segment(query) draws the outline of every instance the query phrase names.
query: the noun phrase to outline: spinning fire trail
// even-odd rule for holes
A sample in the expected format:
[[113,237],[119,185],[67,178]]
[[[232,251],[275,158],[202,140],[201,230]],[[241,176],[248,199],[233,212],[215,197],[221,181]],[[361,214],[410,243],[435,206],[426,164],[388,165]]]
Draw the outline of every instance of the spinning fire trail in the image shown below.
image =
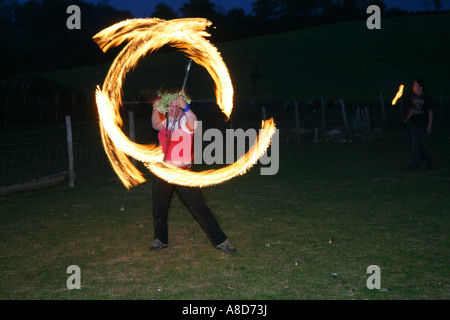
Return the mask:
[[208,20],[201,18],[165,20],[152,18],[148,19],[133,19],[120,22],[101,31],[93,37],[96,42],[104,52],[113,47],[118,46],[125,41],[129,42],[114,60],[106,77],[102,88],[96,88],[96,101],[99,114],[102,140],[105,151],[114,170],[126,188],[134,186],[146,181],[141,172],[134,166],[129,157],[142,162],[155,175],[171,183],[187,186],[203,187],[218,184],[245,173],[263,156],[270,144],[272,137],[276,130],[273,118],[262,122],[262,127],[254,145],[239,159],[234,163],[219,169],[196,172],[177,168],[163,161],[163,153],[160,146],[152,145],[141,145],[133,142],[120,130],[123,124],[119,111],[121,104],[122,85],[127,72],[134,67],[140,58],[147,54],[157,50],[167,44],[178,49],[183,52],[193,61],[206,69],[215,83],[215,92],[217,104],[228,119],[233,109],[233,89],[228,70],[218,51],[205,37],[211,36],[204,30],[212,24]]

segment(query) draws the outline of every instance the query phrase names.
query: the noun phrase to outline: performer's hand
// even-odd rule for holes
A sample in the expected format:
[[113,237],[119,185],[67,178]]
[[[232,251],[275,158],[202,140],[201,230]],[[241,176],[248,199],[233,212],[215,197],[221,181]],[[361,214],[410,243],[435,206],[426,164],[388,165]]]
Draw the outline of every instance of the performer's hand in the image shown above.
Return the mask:
[[177,106],[181,109],[184,109],[186,106],[187,105],[185,101],[183,101],[185,100],[181,98],[177,98],[176,102]]
[[180,108],[176,102],[173,102],[170,106],[170,110],[169,112],[171,117],[175,117],[177,115],[178,117],[182,117],[184,114],[184,112],[182,108]]
[[431,126],[428,126],[426,130],[427,133],[430,134],[431,134],[432,131]]

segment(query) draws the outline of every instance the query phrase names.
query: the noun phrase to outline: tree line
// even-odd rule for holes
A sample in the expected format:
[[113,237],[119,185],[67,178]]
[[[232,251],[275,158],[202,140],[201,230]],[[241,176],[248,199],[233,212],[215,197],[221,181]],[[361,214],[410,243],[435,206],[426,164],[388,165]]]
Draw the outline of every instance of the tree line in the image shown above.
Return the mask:
[[[107,0],[95,5],[81,0],[31,0],[21,3],[16,0],[0,0],[0,81],[5,81],[19,74],[68,68],[97,64],[111,59],[113,54],[103,53],[92,40],[92,36],[104,28],[122,20],[133,18],[133,14],[129,11],[119,10],[109,5]],[[149,12],[148,16],[169,19],[188,17],[203,17],[212,21],[214,27],[209,30],[213,43],[286,31],[323,24],[366,18],[366,8],[372,4],[378,5],[382,10],[384,17],[414,14],[407,11],[395,8],[387,10],[384,0],[255,0],[251,6],[251,13],[246,13],[242,8],[234,8],[227,11],[209,0],[188,0],[177,10],[163,3],[158,3],[153,12]],[[82,28],[78,30],[70,30],[65,26],[68,15],[66,11],[67,7],[74,4],[79,6],[81,11]],[[441,0],[434,0],[431,10],[439,10],[442,6]]]

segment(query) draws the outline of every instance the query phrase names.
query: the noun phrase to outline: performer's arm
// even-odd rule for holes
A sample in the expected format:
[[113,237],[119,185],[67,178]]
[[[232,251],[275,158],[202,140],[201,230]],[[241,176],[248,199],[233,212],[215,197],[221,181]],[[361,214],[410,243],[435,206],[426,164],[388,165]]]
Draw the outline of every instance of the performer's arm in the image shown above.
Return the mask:
[[162,129],[164,120],[165,120],[165,116],[159,112],[155,109],[153,109],[152,116],[152,126],[155,130],[159,131]]
[[[197,120],[197,118],[194,112],[189,108],[189,110],[185,111],[186,121],[186,126],[190,131],[194,131],[195,128],[194,125]],[[181,98],[177,100],[177,103],[178,107],[184,111],[185,110],[187,106],[186,102],[182,99]]]

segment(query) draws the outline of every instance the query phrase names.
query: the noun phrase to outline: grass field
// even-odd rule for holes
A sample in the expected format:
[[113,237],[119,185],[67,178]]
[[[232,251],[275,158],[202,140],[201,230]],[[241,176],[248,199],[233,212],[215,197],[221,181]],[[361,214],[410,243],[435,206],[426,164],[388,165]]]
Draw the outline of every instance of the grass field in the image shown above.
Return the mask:
[[[0,198],[0,299],[7,299],[236,299],[450,299],[449,271],[450,183],[450,154],[448,137],[434,140],[435,169],[415,172],[406,171],[409,155],[401,130],[390,130],[367,142],[342,143],[330,142],[281,145],[279,174],[272,176],[260,176],[258,166],[248,173],[225,184],[203,189],[207,203],[238,250],[233,256],[214,249],[176,195],[173,199],[169,217],[170,248],[156,253],[148,251],[152,236],[151,203],[151,174],[148,182],[129,191],[123,187],[113,173],[92,176],[91,180],[77,181],[74,190],[66,186]],[[80,266],[82,287],[79,291],[66,289],[67,267],[74,264]],[[381,290],[368,290],[366,269],[371,265],[379,265],[381,272]]]

